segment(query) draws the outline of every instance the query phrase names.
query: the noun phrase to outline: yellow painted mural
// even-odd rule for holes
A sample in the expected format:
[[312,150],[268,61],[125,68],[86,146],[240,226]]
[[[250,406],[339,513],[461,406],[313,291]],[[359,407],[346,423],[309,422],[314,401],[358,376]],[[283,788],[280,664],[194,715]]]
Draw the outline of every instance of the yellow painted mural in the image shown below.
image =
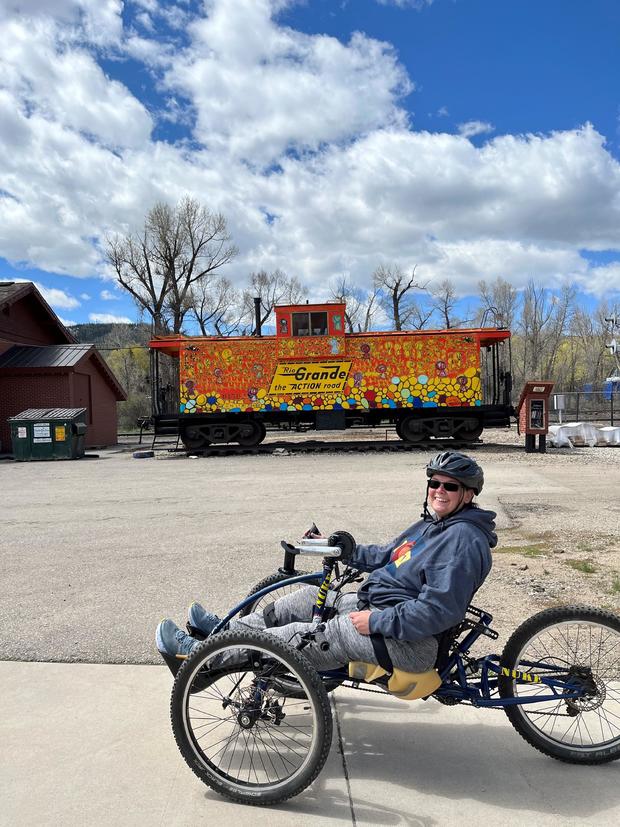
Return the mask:
[[473,406],[482,404],[479,346],[475,336],[442,333],[416,334],[383,334],[310,337],[303,339],[280,339],[276,337],[223,339],[219,338],[191,339],[180,348],[180,413],[213,412],[338,410]]

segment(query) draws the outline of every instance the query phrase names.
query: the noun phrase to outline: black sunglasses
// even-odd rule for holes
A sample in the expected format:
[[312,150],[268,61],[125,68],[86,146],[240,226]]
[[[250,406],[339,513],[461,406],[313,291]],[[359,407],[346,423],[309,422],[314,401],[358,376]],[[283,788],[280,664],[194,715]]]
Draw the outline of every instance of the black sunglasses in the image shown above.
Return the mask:
[[428,482],[428,487],[432,489],[438,489],[442,486],[446,492],[456,492],[462,487],[460,483],[452,482],[447,482],[439,481],[431,478]]

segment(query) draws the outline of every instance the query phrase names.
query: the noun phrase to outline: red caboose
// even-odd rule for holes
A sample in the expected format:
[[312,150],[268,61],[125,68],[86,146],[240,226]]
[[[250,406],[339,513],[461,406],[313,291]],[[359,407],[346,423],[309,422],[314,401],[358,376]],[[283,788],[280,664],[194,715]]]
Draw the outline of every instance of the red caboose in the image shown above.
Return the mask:
[[476,440],[485,426],[508,425],[512,414],[509,352],[503,347],[510,337],[509,330],[492,328],[356,333],[344,333],[345,304],[329,303],[279,306],[275,308],[276,335],[241,337],[158,337],[149,343],[155,354],[164,353],[178,359],[179,397],[164,410],[160,394],[154,394],[156,431],[179,429],[184,445],[194,450],[210,444],[236,442],[249,447],[263,440],[267,426],[310,427],[325,430],[394,424],[401,439],[413,443],[436,437]]

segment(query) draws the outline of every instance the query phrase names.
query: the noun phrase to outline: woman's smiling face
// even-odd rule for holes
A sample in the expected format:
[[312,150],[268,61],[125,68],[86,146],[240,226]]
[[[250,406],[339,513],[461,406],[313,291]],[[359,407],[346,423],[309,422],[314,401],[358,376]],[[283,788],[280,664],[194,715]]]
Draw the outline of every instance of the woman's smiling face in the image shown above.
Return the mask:
[[441,473],[437,473],[432,476],[433,480],[442,483],[458,484],[458,490],[454,491],[448,491],[442,486],[436,489],[428,488],[428,497],[431,507],[438,518],[443,519],[462,507],[464,505],[470,503],[474,495],[473,490],[464,488],[458,481],[447,475]]

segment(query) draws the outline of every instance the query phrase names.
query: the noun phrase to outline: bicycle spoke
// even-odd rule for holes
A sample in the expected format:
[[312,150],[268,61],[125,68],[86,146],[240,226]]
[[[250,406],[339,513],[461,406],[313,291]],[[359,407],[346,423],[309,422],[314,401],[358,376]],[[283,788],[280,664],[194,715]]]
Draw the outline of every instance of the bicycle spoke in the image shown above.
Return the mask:
[[[521,705],[518,710],[549,740],[581,748],[595,748],[618,739],[620,731],[620,635],[613,628],[585,620],[577,619],[544,628],[528,642],[518,658],[516,669],[583,686],[582,695],[573,698]],[[549,693],[549,687],[515,681],[513,685],[515,696],[531,698]],[[550,667],[556,664],[561,667],[561,672],[554,672]],[[562,691],[559,685],[555,691]]]
[[[307,760],[315,735],[315,724],[309,699],[298,694],[305,692],[297,674],[274,658],[262,675],[232,665],[245,651],[241,649],[227,651],[226,659],[231,661],[231,667],[220,666],[211,675],[201,668],[192,679],[200,691],[188,695],[187,716],[194,740],[210,767],[224,778],[247,787],[278,783],[296,774]],[[293,699],[286,696],[289,690],[297,693]]]

